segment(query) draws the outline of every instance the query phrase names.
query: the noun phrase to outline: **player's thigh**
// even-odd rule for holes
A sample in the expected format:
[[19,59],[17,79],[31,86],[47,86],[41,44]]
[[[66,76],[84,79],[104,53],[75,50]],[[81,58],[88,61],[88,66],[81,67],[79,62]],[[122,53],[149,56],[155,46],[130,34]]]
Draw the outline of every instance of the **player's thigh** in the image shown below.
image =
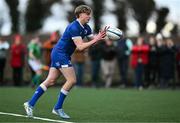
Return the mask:
[[43,83],[47,84],[54,83],[55,83],[56,79],[60,76],[60,71],[58,69],[51,67],[49,70],[49,71],[48,75],[46,79]]
[[75,72],[74,67],[68,67],[64,68],[60,68],[60,70],[63,75],[67,81],[75,83],[76,81],[76,76]]

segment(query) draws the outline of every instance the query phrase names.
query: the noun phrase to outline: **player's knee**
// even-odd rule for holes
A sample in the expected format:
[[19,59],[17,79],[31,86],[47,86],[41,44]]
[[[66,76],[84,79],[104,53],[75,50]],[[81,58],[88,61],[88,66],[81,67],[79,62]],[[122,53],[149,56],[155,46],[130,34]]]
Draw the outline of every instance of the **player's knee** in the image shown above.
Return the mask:
[[55,79],[52,79],[50,78],[46,80],[47,85],[50,86],[54,85],[55,83]]
[[53,86],[55,83],[56,82],[51,82],[50,81],[49,86]]
[[76,84],[76,79],[70,79],[69,82],[74,85]]
[[51,79],[49,80],[51,85],[54,85],[56,80],[55,79]]

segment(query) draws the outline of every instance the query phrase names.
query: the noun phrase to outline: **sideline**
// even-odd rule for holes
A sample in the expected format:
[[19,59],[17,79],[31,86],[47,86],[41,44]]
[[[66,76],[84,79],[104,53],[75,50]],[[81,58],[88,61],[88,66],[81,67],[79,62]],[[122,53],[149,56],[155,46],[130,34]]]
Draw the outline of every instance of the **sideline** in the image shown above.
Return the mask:
[[[60,123],[74,123],[72,122],[64,121],[60,120],[56,120],[47,118],[35,117],[32,118],[35,119],[45,121],[55,122]],[[0,115],[5,115],[12,116],[21,117],[30,118],[28,116],[19,114],[11,113],[0,112]]]

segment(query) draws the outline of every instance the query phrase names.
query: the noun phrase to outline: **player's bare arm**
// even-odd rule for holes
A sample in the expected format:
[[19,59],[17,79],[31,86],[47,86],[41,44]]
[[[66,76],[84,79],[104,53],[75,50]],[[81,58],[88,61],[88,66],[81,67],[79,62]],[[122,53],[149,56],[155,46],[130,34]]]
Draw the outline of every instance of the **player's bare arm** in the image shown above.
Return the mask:
[[99,35],[94,36],[93,39],[88,42],[83,42],[82,38],[81,37],[77,38],[76,38],[73,40],[78,50],[82,51],[83,50],[87,48],[101,40],[106,36],[106,30],[102,30],[104,31],[101,31],[97,34]]

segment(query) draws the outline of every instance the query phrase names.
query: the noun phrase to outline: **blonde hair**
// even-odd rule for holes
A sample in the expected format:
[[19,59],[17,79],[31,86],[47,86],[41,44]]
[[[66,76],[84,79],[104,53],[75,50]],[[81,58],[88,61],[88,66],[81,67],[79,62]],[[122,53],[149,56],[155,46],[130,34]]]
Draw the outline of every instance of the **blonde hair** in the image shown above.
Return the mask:
[[79,15],[82,13],[90,14],[92,10],[89,6],[85,5],[78,5],[80,6],[76,7],[74,12],[76,17],[79,18]]

